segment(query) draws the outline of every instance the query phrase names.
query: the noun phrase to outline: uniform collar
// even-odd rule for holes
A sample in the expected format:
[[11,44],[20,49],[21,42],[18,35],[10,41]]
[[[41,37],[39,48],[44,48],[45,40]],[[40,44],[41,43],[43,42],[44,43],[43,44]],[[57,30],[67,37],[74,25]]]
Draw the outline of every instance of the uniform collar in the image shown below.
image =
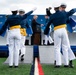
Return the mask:
[[58,10],[55,12],[59,12],[59,10]]

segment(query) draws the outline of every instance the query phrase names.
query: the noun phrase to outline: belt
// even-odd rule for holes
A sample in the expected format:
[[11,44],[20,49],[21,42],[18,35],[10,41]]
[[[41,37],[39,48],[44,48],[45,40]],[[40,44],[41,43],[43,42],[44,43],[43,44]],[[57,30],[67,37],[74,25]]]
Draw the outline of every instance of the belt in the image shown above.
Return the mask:
[[66,24],[61,24],[63,25],[59,25],[55,27],[54,26],[54,30],[56,30],[62,28],[66,28]]
[[20,25],[16,25],[11,27],[10,26],[10,30],[18,28],[20,29],[22,27]]
[[27,36],[26,29],[24,28],[20,28],[20,32],[23,36]]

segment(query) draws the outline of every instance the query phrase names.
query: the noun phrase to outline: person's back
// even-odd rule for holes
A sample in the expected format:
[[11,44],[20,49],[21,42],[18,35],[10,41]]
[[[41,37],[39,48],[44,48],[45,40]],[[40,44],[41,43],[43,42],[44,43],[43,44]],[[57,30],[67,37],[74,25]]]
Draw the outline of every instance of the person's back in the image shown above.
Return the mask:
[[9,23],[9,25],[10,27],[16,25],[20,25],[20,19],[18,18],[21,18],[17,15],[12,15],[8,17],[7,20]]
[[22,27],[23,28],[27,29],[28,27],[29,29],[29,25],[27,19],[23,19],[25,20],[22,20],[20,24]]
[[55,13],[51,16],[50,17],[52,20],[52,24],[53,22],[54,27],[62,24],[66,24],[66,17],[67,19],[65,12],[62,12],[58,10],[59,11],[55,11],[57,12]]

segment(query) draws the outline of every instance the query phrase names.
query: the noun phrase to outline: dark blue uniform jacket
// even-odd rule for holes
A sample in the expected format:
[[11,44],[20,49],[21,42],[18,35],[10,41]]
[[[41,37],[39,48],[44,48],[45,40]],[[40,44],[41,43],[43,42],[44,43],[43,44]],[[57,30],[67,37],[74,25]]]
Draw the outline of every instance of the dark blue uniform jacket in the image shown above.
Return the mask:
[[0,34],[1,34],[6,30],[7,26],[11,27],[16,25],[20,25],[21,21],[27,18],[27,16],[28,16],[34,12],[32,11],[29,12],[22,16],[18,15],[10,15],[7,19],[5,23],[2,28],[1,27]]
[[76,9],[73,9],[68,12],[63,11],[59,11],[59,10],[55,12],[55,13],[51,15],[49,20],[44,31],[44,35],[45,33],[47,35],[49,31],[48,32],[49,27],[51,24],[52,22],[54,26],[54,27],[64,24],[66,24],[67,18],[76,12]]

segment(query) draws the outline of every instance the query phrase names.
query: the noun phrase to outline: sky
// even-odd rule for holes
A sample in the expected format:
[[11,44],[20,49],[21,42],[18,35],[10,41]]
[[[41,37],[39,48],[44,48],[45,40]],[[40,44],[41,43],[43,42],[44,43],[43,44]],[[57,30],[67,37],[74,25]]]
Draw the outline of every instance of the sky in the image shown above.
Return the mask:
[[[55,5],[53,4],[60,3],[66,3],[67,5],[67,9],[66,10],[68,11],[73,8],[76,8],[76,0],[0,0],[0,14],[11,14],[11,10],[10,12],[11,6],[17,6],[18,9],[24,9],[26,13],[27,12],[31,10],[35,7],[37,7],[37,10],[32,14],[45,14],[46,13],[45,9],[49,7],[52,7]],[[51,11],[54,12],[53,8],[52,9]]]

